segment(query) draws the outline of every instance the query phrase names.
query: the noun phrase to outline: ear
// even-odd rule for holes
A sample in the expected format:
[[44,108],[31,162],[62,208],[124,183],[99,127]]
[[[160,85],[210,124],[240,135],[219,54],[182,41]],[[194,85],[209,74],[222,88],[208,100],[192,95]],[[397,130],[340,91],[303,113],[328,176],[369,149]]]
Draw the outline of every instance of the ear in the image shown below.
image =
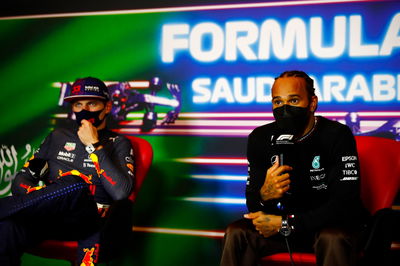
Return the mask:
[[110,101],[106,102],[105,108],[106,114],[110,113],[112,109],[112,103],[113,102]]
[[310,107],[310,111],[314,113],[316,111],[318,104],[318,97],[316,96],[312,96],[311,98]]

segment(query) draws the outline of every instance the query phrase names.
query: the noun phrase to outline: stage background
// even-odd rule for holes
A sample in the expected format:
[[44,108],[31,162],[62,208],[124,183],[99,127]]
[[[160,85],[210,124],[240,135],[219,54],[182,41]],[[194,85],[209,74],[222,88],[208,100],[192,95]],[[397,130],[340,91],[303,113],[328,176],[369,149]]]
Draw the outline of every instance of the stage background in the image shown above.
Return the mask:
[[[319,114],[351,126],[355,134],[381,136],[399,140],[400,100],[400,4],[396,1],[274,1],[254,4],[189,8],[138,10],[115,12],[70,14],[6,18],[0,19],[0,79],[2,87],[0,97],[0,196],[9,195],[11,182],[15,174],[53,128],[66,122],[69,108],[59,106],[60,86],[83,76],[94,76],[106,81],[110,86],[129,81],[132,88],[126,92],[128,98],[139,93],[147,108],[154,103],[151,107],[158,119],[154,129],[143,128],[143,117],[147,110],[138,108],[120,119],[110,118],[111,127],[122,134],[142,137],[152,144],[155,154],[153,165],[134,208],[133,243],[127,247],[121,247],[125,253],[114,265],[218,265],[221,237],[227,224],[245,214],[244,192],[247,169],[245,157],[247,136],[255,127],[272,121],[270,89],[274,77],[284,70],[301,69],[314,77],[319,98]],[[162,83],[160,90],[148,88],[135,88],[135,81],[152,81],[156,76]],[[23,265],[49,264],[54,265],[55,261],[24,255]],[[173,124],[161,124],[169,111],[174,111],[179,115]],[[175,89],[171,95],[167,84],[173,84]],[[64,262],[56,262],[60,265],[68,265]]]

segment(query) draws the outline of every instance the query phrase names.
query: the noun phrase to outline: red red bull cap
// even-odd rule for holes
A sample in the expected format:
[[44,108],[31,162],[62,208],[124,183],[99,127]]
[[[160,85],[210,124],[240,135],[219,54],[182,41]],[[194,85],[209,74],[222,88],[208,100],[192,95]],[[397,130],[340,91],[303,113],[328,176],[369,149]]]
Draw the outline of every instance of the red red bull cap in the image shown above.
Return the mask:
[[64,96],[64,101],[71,101],[78,98],[84,98],[86,97],[97,98],[105,100],[109,100],[109,96],[108,89],[104,82],[96,78],[91,77],[87,77],[85,78],[77,79],[72,85],[69,93],[65,98]]

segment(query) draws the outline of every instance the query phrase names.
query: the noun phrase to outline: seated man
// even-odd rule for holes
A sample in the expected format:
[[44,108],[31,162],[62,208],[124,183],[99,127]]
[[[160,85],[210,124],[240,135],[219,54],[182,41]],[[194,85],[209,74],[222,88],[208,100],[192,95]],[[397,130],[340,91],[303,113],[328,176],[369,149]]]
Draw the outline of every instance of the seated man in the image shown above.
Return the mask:
[[[106,129],[106,116],[112,110],[106,85],[98,79],[88,77],[76,81],[72,86],[71,94],[64,99],[71,103],[71,107],[76,117],[76,122],[69,128],[62,128],[56,129],[50,133],[33,156],[17,174],[12,185],[12,196],[0,199],[0,265],[18,265],[22,254],[25,249],[45,239],[78,240],[78,265],[90,255],[90,261],[97,262],[100,246],[100,230],[110,204],[114,201],[127,198],[132,190],[134,182],[133,173],[133,150],[129,140]],[[43,185],[39,187],[39,181],[43,181]]]
[[285,236],[291,249],[297,251],[315,251],[318,265],[355,265],[357,260],[357,238],[362,224],[368,212],[363,208],[359,194],[359,168],[355,141],[349,127],[320,116],[313,116],[319,102],[314,92],[313,81],[307,74],[301,71],[288,71],[281,74],[275,81],[272,87],[272,105],[275,122],[258,127],[249,135],[247,151],[249,177],[246,186],[246,197],[249,213],[244,215],[244,218],[229,225],[225,234],[221,265],[227,266],[244,265],[256,265],[263,256],[288,251]]

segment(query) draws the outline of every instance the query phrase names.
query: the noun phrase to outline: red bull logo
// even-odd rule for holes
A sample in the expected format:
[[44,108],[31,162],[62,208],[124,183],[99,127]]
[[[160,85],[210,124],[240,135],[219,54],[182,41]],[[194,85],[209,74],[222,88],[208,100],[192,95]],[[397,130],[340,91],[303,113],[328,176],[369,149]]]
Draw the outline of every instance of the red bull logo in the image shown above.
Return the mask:
[[100,174],[105,170],[102,170],[99,163],[98,156],[96,154],[92,153],[89,156],[93,163],[95,167],[96,171],[98,175],[102,175]]
[[91,179],[92,181],[92,176],[90,175],[86,175],[81,173],[77,170],[73,170],[63,173],[62,170],[59,170],[59,177],[57,178],[62,178],[60,177],[71,175],[78,176],[84,180],[87,184],[92,184]]
[[83,250],[85,254],[80,265],[81,266],[94,266],[94,261],[93,256],[95,249],[94,247],[90,249],[86,248],[83,249]]
[[44,186],[36,186],[34,187],[24,184],[21,183],[20,186],[21,187],[25,189],[26,189],[26,194],[28,194],[34,191],[36,191],[41,189],[47,186],[43,185]]
[[89,155],[94,165],[95,165],[96,171],[99,176],[103,176],[110,184],[114,185],[117,183],[109,176],[108,176],[104,170],[105,169],[101,169],[99,162],[98,157],[96,154],[92,153]]

